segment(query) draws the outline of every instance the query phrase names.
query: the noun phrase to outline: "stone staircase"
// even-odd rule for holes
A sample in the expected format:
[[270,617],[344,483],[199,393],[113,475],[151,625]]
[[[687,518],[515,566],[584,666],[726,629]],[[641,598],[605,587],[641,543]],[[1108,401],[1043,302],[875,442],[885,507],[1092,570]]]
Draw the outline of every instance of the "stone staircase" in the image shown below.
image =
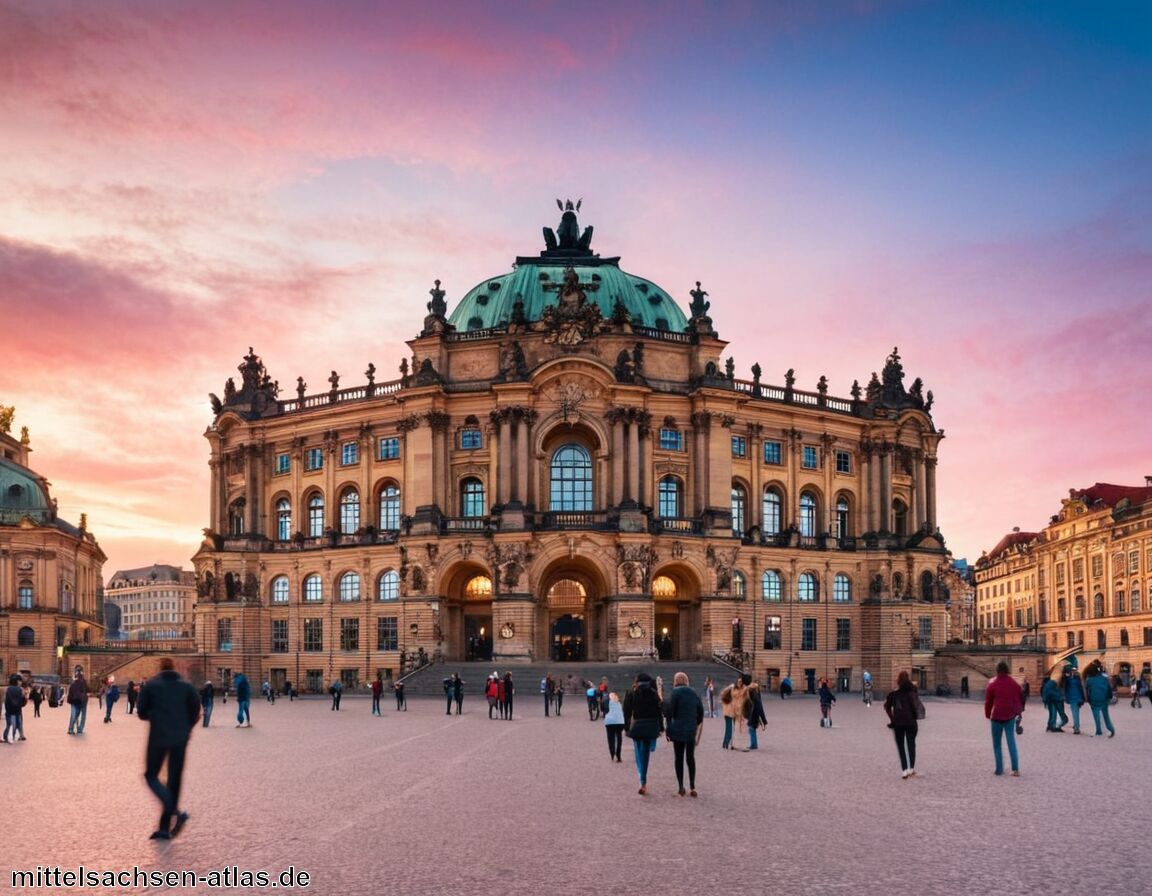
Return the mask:
[[497,662],[449,662],[427,665],[404,679],[407,695],[444,697],[443,679],[457,672],[465,683],[465,700],[481,698],[487,677],[494,671],[512,673],[517,701],[532,700],[540,701],[540,682],[548,673],[565,685],[565,708],[573,700],[580,700],[579,709],[583,710],[584,689],[578,686],[579,694],[572,694],[568,686],[570,674],[579,682],[585,680],[598,684],[603,676],[608,679],[609,690],[622,695],[631,686],[637,674],[643,670],[655,678],[661,675],[666,691],[671,690],[673,673],[682,671],[688,674],[692,688],[702,691],[705,678],[710,676],[716,684],[716,692],[735,679],[737,672],[717,662],[669,662],[623,663],[572,662],[545,664],[519,664],[502,666]]

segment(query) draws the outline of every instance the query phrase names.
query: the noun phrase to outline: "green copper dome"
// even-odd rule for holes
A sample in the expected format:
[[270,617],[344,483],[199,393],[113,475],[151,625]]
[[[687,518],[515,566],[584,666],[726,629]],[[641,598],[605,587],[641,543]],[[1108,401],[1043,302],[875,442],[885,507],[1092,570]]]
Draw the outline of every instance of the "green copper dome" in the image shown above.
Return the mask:
[[558,230],[544,229],[546,248],[539,256],[517,257],[513,271],[484,281],[473,288],[460,300],[448,321],[461,332],[504,326],[514,318],[516,302],[523,302],[523,320],[539,321],[547,307],[557,305],[565,284],[567,269],[572,269],[587,302],[598,306],[604,318],[612,318],[618,301],[629,315],[631,324],[682,333],[689,324],[684,313],[663,289],[647,279],[620,270],[618,258],[602,258],[590,251],[592,227],[586,228],[582,236],[577,237],[576,207],[569,201]]
[[21,516],[26,515],[37,521],[46,522],[52,517],[53,508],[45,484],[36,474],[26,468],[0,457],[0,516],[7,520],[15,520]]

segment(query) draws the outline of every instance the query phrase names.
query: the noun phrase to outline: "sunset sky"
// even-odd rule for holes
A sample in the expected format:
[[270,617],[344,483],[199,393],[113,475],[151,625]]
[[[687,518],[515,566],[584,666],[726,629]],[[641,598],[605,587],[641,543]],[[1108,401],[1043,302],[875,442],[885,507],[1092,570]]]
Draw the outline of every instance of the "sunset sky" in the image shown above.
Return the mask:
[[765,381],[780,384],[788,367],[808,390],[825,374],[836,396],[881,368],[893,345],[935,396],[934,420],[941,429],[939,523],[953,553],[974,560],[1014,526],[1039,530],[1071,489],[1101,481],[1139,485],[1152,470],[1152,5],[1146,2],[497,2],[492,3],[0,1],[0,405],[16,405],[15,429],[30,427],[34,468],[48,477],[66,520],[84,513],[108,557],[105,572],[157,562],[189,566],[208,518],[208,405],[252,345],[284,387],[302,376],[319,393],[334,367],[345,385],[360,384],[369,361],[390,379],[422,321],[433,279],[442,279],[451,310],[469,288],[543,248],[540,227],[558,224],[555,198],[584,198],[580,224],[595,225],[594,249],[666,288],[686,310],[694,281],[701,280],[740,377],[759,361]]

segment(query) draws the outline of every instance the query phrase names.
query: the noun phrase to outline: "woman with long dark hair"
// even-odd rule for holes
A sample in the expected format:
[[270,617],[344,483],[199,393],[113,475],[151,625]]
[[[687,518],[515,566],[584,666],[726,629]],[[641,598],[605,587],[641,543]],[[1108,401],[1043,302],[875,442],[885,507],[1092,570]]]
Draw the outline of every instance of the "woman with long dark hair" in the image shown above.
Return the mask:
[[684,777],[684,765],[688,769],[690,796],[697,797],[695,782],[696,770],[694,751],[700,735],[704,714],[703,704],[699,696],[689,685],[689,679],[686,673],[676,672],[673,679],[674,686],[666,705],[667,737],[673,743],[675,771],[678,783],[678,796],[685,796]]
[[888,727],[893,730],[900,760],[903,779],[915,776],[916,744],[920,699],[907,671],[901,671],[898,676],[895,689],[888,693],[883,707],[889,719]]
[[627,693],[623,702],[623,710],[626,734],[633,740],[635,761],[639,778],[639,795],[645,795],[650,756],[664,727],[664,719],[660,700],[651,677],[648,673],[642,672],[637,675],[633,688]]

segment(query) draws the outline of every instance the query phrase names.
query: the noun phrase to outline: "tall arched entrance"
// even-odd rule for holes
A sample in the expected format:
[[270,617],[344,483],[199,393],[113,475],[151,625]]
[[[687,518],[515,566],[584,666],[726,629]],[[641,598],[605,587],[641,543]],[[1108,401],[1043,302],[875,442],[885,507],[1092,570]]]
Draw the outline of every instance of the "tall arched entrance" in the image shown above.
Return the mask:
[[557,566],[547,572],[541,581],[541,593],[538,599],[538,637],[536,653],[552,662],[575,662],[589,660],[603,660],[606,656],[606,628],[602,600],[603,586],[595,568],[578,560]]
[[662,571],[653,577],[650,588],[654,607],[653,646],[661,660],[697,660],[701,652],[701,623],[698,596],[692,580],[683,570],[671,569]]
[[441,626],[447,658],[458,661],[490,661],[493,653],[493,583],[486,570],[476,566],[466,566],[458,569],[451,574],[445,589],[445,604],[441,612]]

